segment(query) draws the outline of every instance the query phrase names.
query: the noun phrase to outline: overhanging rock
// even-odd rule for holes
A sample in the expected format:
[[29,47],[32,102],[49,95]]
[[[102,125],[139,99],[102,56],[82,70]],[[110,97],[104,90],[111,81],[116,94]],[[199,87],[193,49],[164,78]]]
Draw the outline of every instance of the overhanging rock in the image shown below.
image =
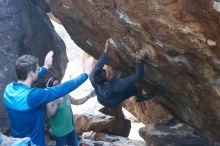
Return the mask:
[[131,57],[131,54],[142,49],[148,51],[148,56],[145,60],[145,73],[143,85],[155,88],[158,94],[157,99],[165,106],[177,116],[197,129],[202,134],[209,138],[213,138],[220,141],[220,78],[219,74],[220,68],[220,35],[220,14],[214,9],[212,0],[142,0],[135,1],[131,0],[57,0],[50,0],[49,3],[52,11],[56,17],[58,17],[73,39],[81,48],[93,56],[97,58],[103,50],[105,39],[111,38],[110,64],[121,69],[121,71],[129,73],[133,72],[134,61]]

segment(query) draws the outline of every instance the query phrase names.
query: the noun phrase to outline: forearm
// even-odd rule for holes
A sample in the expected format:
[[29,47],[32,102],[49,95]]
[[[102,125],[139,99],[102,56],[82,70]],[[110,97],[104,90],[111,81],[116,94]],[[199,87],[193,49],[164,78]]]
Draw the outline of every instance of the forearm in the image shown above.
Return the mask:
[[65,95],[72,91],[78,87],[84,82],[87,80],[88,76],[88,75],[84,73],[82,74],[76,78],[72,80],[66,82],[53,87],[43,89],[37,88],[33,88],[29,94],[27,99],[28,101],[28,105],[33,108],[39,105],[45,104],[64,96]]
[[50,92],[54,95],[52,96],[61,97],[67,94],[77,88],[87,80],[88,76],[86,73],[82,73],[82,74],[78,76],[78,77],[74,79],[61,84],[57,86],[51,88],[52,91]]
[[101,69],[102,69],[105,64],[108,57],[107,53],[102,53],[102,54],[97,61],[91,73],[90,77],[93,76],[94,76],[95,71]]
[[136,69],[135,74],[133,74],[125,78],[125,79],[130,83],[128,84],[133,83],[139,80],[143,77],[144,73],[144,63],[142,62],[140,62],[136,64]]
[[53,103],[52,105],[47,106],[47,113],[49,117],[52,117],[56,112],[58,106],[57,103]]
[[141,79],[143,77],[144,73],[144,62],[142,61],[136,64],[136,71],[135,75],[136,77],[136,81]]
[[86,96],[80,99],[74,99],[72,96],[71,100],[71,103],[75,105],[80,105],[85,103],[90,97],[88,96]]
[[105,53],[102,53],[97,62],[94,68],[98,67],[99,68],[103,68],[104,65],[107,59],[108,55],[108,54],[104,52]]
[[42,76],[43,78],[43,75],[47,72],[47,68],[43,66],[38,74],[38,78],[39,80]]
[[119,93],[119,92],[123,92],[128,89],[129,85],[130,86],[142,78],[144,73],[144,67],[142,63],[141,64],[137,64],[136,67],[136,72],[133,74],[127,77],[122,78],[118,78],[117,83],[114,84],[114,90]]

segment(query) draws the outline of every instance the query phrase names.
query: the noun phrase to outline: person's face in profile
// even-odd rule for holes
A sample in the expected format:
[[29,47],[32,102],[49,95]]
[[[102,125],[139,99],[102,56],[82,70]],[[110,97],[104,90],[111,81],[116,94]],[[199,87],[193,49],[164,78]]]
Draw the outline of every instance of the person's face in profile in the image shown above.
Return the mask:
[[105,70],[106,70],[106,79],[109,81],[113,80],[116,76],[116,74],[114,68],[112,66],[108,66]]

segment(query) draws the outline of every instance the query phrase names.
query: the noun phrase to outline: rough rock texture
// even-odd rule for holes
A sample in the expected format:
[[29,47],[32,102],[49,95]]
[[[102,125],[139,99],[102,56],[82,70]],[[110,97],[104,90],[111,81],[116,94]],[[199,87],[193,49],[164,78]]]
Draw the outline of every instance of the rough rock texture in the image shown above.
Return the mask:
[[219,74],[220,68],[220,48],[219,50],[220,39],[219,35],[220,31],[220,14],[214,9],[212,0],[122,0],[50,0],[51,9],[55,16],[58,17],[73,39],[80,47],[93,56],[97,58],[103,50],[105,39],[111,38],[110,64],[121,69],[122,71],[131,73],[134,62],[130,54],[141,49],[148,51],[148,56],[145,60],[145,75],[142,84],[146,87],[154,87],[158,94],[157,99],[165,106],[177,116],[197,129],[202,134],[209,138],[213,138],[220,141],[220,78]]
[[107,115],[113,116],[116,119],[110,123],[108,127],[107,125],[106,128],[102,130],[102,132],[106,132],[112,134],[121,136],[128,137],[128,136],[130,132],[131,127],[131,123],[130,120],[127,119],[126,120],[122,111],[122,107],[120,106],[116,108],[112,108],[104,107],[99,111]]
[[144,139],[147,145],[154,146],[163,146],[167,145],[172,146],[220,146],[220,144],[212,142],[207,139],[201,137],[197,135],[195,131],[191,127],[186,124],[182,123],[178,121],[171,120],[170,122],[164,123],[148,125],[144,127],[139,129],[140,136]]
[[135,100],[137,99],[134,97],[132,98],[130,98],[122,103],[123,107],[131,113],[140,121],[145,124],[154,124],[159,123],[163,121],[171,120],[173,117],[163,107],[159,105],[157,100],[153,99],[147,102],[143,103],[137,103]]
[[16,59],[20,56],[24,54],[29,54],[34,55],[38,57],[41,65],[43,65],[44,58],[46,54],[49,50],[53,50],[55,52],[54,59],[54,65],[50,73],[56,75],[57,77],[61,77],[65,70],[67,59],[65,52],[65,46],[62,40],[58,36],[55,32],[45,12],[33,3],[35,1],[27,0],[0,0],[0,63],[0,111],[0,120],[1,122],[0,127],[0,131],[5,133],[9,127],[6,116],[6,112],[3,105],[3,91],[6,85],[10,82],[16,80],[15,70],[14,67]]
[[76,127],[76,129],[77,133],[82,134],[84,132],[92,131],[99,132],[103,130],[105,127],[106,129],[106,125],[110,125],[108,124],[112,122],[110,121],[114,121],[114,117],[108,116],[100,113],[98,114],[94,114],[96,115],[90,114],[86,114],[80,115],[82,114],[78,115],[80,114],[74,114],[74,119]]
[[92,131],[97,132],[104,132],[116,135],[127,137],[129,134],[131,128],[131,124],[129,120],[125,119],[121,107],[114,109],[103,107],[100,111],[103,113],[87,114],[79,115],[75,114],[74,116],[75,126],[76,124],[76,129],[79,134],[81,134],[84,132]]
[[104,133],[89,132],[82,134],[82,140],[79,142],[86,144],[88,144],[90,146],[146,146],[146,144],[144,142],[136,140],[132,140],[127,138],[122,137],[108,134]]

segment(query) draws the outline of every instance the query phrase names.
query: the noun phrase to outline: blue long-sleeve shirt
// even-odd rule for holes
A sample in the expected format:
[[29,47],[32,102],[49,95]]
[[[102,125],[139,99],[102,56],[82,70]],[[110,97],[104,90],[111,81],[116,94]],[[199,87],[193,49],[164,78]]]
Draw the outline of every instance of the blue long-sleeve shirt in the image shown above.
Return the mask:
[[[72,91],[78,87],[88,79],[88,75],[84,73],[74,79],[58,85],[53,87],[43,89],[41,88],[31,88],[21,83],[13,82],[8,85],[7,86],[4,92],[4,103],[6,107],[8,114],[11,126],[11,133],[13,137],[23,138],[24,137],[30,137],[34,144],[38,146],[45,146],[44,129],[44,110],[43,105],[44,105],[65,95]],[[42,77],[46,71],[44,69],[40,72],[38,77]]]
[[136,72],[133,74],[129,76],[125,77],[119,77],[114,79],[106,84],[102,85],[95,82],[94,77],[95,72],[100,69],[102,69],[107,59],[107,53],[103,53],[98,60],[94,68],[89,77],[92,84],[95,89],[97,95],[98,100],[101,100],[104,106],[115,107],[121,102],[129,88],[132,85],[143,77],[144,73],[144,66],[143,62],[140,62],[136,64]]

